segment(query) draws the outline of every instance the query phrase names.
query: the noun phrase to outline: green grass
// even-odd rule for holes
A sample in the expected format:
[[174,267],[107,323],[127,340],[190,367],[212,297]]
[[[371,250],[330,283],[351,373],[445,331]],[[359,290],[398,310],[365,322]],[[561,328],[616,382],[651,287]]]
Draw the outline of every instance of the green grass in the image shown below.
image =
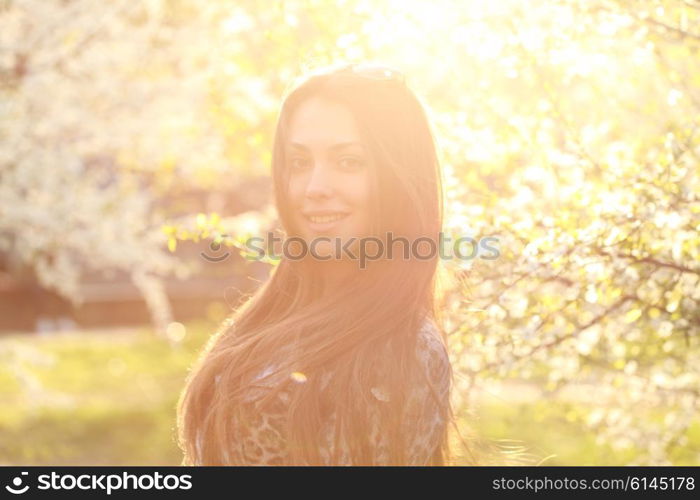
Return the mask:
[[0,338],[0,402],[0,464],[46,465],[89,464],[175,465],[180,463],[181,454],[176,445],[175,420],[175,406],[189,366],[216,326],[209,323],[188,324],[186,339],[180,345],[172,347],[168,341],[157,338],[146,329],[108,333],[98,332],[61,333],[54,336],[14,335]]
[[[146,328],[110,332],[86,331],[44,336],[22,334],[0,337],[0,465],[179,465],[182,455],[176,444],[175,406],[188,369],[216,325],[202,322],[188,324],[186,338],[177,346],[156,337]],[[633,447],[619,449],[597,442],[595,432],[586,429],[582,421],[584,407],[549,399],[511,405],[503,399],[472,409],[469,425],[484,442],[495,443],[499,440],[512,440],[524,446],[530,462],[551,465],[620,465],[633,463],[640,449]],[[685,435],[686,443],[673,449],[672,458],[677,465],[697,465],[700,452],[700,420],[696,420]]]
[[479,419],[475,427],[479,435],[494,440],[512,440],[521,444],[532,458],[533,464],[556,466],[569,465],[597,465],[601,466],[624,465],[632,462],[639,451],[633,448],[615,449],[611,445],[597,443],[594,431],[586,430],[582,422],[572,416],[578,414],[583,408],[576,408],[571,404],[552,401],[541,401],[534,403],[523,403],[514,405],[496,404],[485,405],[479,408]]
[[[586,425],[585,420],[589,409],[583,404],[547,399],[531,402],[514,404],[501,401],[485,404],[470,412],[471,418],[464,419],[480,438],[494,443],[500,440],[512,441],[524,448],[532,465],[538,464],[556,466],[580,465],[585,466],[618,466],[638,463],[638,457],[643,456],[645,443],[638,443],[615,447],[598,436],[597,432]],[[698,465],[700,461],[700,418],[696,418],[684,434],[684,444],[672,446],[668,453],[672,465]],[[634,418],[639,423],[661,422],[664,414],[659,408],[638,411]]]

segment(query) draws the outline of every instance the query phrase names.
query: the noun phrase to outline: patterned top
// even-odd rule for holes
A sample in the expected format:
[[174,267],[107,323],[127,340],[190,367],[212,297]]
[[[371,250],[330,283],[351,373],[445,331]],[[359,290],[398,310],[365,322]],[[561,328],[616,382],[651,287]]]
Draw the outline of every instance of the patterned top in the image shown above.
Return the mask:
[[[431,389],[421,376],[417,379],[422,382],[414,384],[408,396],[402,421],[406,425],[400,434],[407,439],[407,465],[428,465],[439,444],[446,425],[444,408],[448,405],[451,379],[451,368],[446,348],[433,321],[426,320],[418,335],[415,352],[437,393],[439,406],[431,394]],[[284,436],[284,427],[290,392],[282,389],[274,400],[263,408],[259,403],[260,399],[273,384],[280,383],[275,377],[262,378],[274,371],[275,366],[270,366],[257,376],[243,402],[235,411],[235,417],[239,425],[235,426],[233,444],[225,453],[228,464],[253,465],[299,465],[290,464]],[[324,422],[322,433],[324,446],[319,450],[323,465],[353,465],[346,444],[341,440],[338,461],[333,461],[335,413]],[[375,464],[389,464],[388,439],[379,427],[378,407],[370,405],[370,442],[375,454]],[[387,394],[379,387],[372,387],[371,392],[377,405],[386,404]],[[324,389],[329,380],[330,373],[325,373],[320,386]],[[201,436],[197,437],[197,449],[201,447]]]

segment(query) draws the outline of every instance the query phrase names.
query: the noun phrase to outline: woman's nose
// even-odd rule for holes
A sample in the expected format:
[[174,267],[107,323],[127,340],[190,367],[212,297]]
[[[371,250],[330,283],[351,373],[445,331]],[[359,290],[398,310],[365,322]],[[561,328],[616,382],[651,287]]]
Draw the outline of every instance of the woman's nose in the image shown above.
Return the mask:
[[323,165],[318,165],[313,168],[306,190],[306,196],[311,199],[323,197],[330,197],[333,193],[333,180],[331,172]]

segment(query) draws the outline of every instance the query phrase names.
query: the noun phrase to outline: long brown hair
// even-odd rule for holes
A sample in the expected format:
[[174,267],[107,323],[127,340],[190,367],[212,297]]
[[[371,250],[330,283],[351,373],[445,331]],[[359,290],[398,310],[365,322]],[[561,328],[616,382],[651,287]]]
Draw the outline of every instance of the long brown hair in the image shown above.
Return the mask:
[[[402,410],[411,388],[406,381],[422,370],[415,355],[417,333],[427,319],[439,325],[435,296],[437,256],[428,259],[402,258],[384,259],[369,263],[367,269],[358,270],[339,288],[322,292],[321,278],[322,266],[308,259],[294,260],[283,258],[265,283],[235,311],[212,338],[191,372],[177,407],[180,445],[184,452],[183,464],[226,464],[225,443],[231,443],[232,409],[241,402],[249,383],[274,359],[280,362],[278,373],[302,372],[306,378],[304,384],[293,384],[288,410],[287,431],[290,464],[321,464],[318,429],[331,410],[340,416],[339,432],[348,437],[352,464],[373,464],[374,456],[368,436],[368,392],[378,378],[377,366],[384,368],[382,383],[392,395],[390,403],[381,407],[381,427],[389,441],[389,461],[393,464],[407,463],[405,436],[400,436]],[[288,235],[298,234],[291,217],[287,195],[287,176],[284,145],[290,118],[301,103],[312,97],[325,97],[350,109],[372,158],[373,170],[372,207],[374,235],[385,235],[388,231],[412,241],[423,236],[437,242],[442,223],[441,177],[436,147],[426,112],[421,102],[400,78],[373,78],[340,66],[315,72],[293,88],[283,102],[274,138],[272,167],[276,204],[282,226]],[[431,464],[445,464],[448,446],[445,431]],[[320,398],[321,384],[319,374],[330,369],[334,375],[327,390],[332,398]],[[442,418],[449,420],[452,414],[448,404],[441,403]],[[387,345],[392,356],[380,356]],[[200,449],[196,443],[198,432],[203,437]],[[297,346],[293,356],[286,349],[291,345]],[[275,397],[275,388],[266,397]]]

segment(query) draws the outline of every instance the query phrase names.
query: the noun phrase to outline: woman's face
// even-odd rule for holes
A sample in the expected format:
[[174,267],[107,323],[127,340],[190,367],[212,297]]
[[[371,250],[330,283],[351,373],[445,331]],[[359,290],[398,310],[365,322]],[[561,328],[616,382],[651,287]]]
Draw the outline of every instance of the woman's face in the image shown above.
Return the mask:
[[[363,144],[354,118],[347,108],[330,100],[319,98],[310,98],[300,104],[291,117],[285,152],[286,169],[289,173],[288,192],[293,221],[312,251],[319,256],[334,256],[335,238],[340,239],[343,246],[350,238],[360,238],[368,234],[370,223],[370,161],[369,152]],[[331,238],[330,242],[321,238]]]

